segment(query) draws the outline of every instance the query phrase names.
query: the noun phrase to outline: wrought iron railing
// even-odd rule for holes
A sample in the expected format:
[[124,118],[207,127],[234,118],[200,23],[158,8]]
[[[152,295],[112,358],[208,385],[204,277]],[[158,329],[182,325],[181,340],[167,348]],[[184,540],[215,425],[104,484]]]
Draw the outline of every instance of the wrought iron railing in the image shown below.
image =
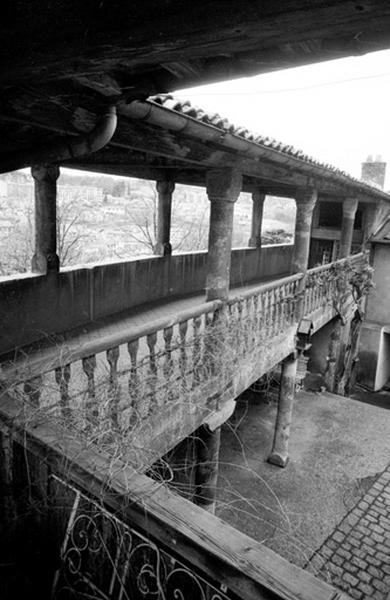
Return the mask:
[[[29,591],[38,596],[52,581],[52,597],[57,600],[70,600],[74,598],[92,598],[110,600],[168,600],[186,598],[205,600],[272,600],[340,600],[345,597],[333,588],[279,556],[271,550],[201,508],[178,496],[166,486],[139,473],[118,457],[113,457],[96,447],[86,447],[84,441],[72,432],[65,432],[45,415],[38,417],[32,408],[4,392],[0,406],[0,428],[4,435],[3,450],[7,448],[8,459],[0,473],[0,483],[4,478],[4,469],[13,482],[8,499],[13,518],[8,520],[10,540],[13,526],[26,521],[28,525],[22,539],[36,527],[34,551],[41,560],[36,565],[40,575],[33,578],[39,589],[31,589],[32,576],[29,570]],[[23,483],[25,500],[21,503],[19,495]]]

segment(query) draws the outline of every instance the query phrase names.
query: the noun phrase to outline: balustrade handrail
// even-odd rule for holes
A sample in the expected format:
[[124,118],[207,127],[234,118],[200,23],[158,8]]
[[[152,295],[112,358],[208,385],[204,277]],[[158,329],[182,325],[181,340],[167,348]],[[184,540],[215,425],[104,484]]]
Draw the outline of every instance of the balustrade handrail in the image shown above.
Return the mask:
[[53,352],[53,348],[43,349],[35,355],[23,357],[15,361],[2,365],[0,372],[0,382],[8,382],[17,383],[29,378],[46,373],[60,366],[73,363],[79,360],[125,343],[129,343],[150,334],[214,311],[225,305],[232,305],[246,298],[258,295],[296,281],[302,278],[302,272],[293,275],[261,284],[234,296],[226,301],[218,300],[204,302],[192,308],[181,310],[175,315],[171,315],[152,321],[148,324],[132,328],[131,331],[116,332],[105,337],[82,342],[81,346],[77,338],[62,342],[57,352]]
[[[54,352],[52,347],[42,349],[34,355],[28,355],[15,361],[4,364],[0,367],[0,383],[18,383],[32,377],[46,373],[58,367],[73,363],[80,360],[126,343],[130,343],[151,334],[215,311],[225,305],[231,306],[241,301],[282,287],[303,279],[303,273],[297,273],[292,275],[254,286],[237,294],[225,301],[219,300],[204,302],[194,307],[182,310],[175,315],[171,315],[152,321],[148,324],[134,327],[129,331],[114,332],[103,337],[85,341],[81,343],[77,337],[61,343],[58,347],[58,352]],[[351,256],[308,270],[308,275],[315,275],[330,268],[336,264],[341,264],[351,260]],[[352,257],[353,262],[357,262],[365,256],[367,252],[362,252]]]
[[258,295],[258,294],[266,292],[299,280],[303,277],[303,273],[297,273],[295,274],[274,280],[267,283],[260,284],[248,290],[245,290],[241,293],[229,298],[226,302],[226,304],[230,305],[235,303],[243,299]]
[[96,339],[83,342],[82,347],[76,337],[60,344],[58,353],[53,353],[53,348],[43,349],[34,356],[27,356],[15,361],[0,366],[0,383],[8,381],[12,378],[12,383],[17,383],[26,379],[26,368],[28,364],[28,377],[49,372],[59,366],[73,363],[79,360],[123,344],[131,342],[155,332],[214,311],[223,306],[223,301],[215,300],[202,303],[190,309],[185,309],[173,315],[154,320],[148,324],[130,328],[131,331],[116,332]]
[[363,251],[363,252],[343,258],[321,265],[312,268],[307,271],[308,274],[316,274],[329,269],[334,265],[341,265],[348,262],[351,263],[359,262],[360,260],[368,255],[368,251]]

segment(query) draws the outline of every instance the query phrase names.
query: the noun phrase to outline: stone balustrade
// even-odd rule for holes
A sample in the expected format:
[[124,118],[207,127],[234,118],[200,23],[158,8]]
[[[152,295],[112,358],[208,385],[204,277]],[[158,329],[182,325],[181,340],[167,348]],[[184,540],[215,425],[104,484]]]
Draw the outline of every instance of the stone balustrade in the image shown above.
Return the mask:
[[[99,437],[105,430],[110,432],[110,436],[131,434],[133,461],[137,466],[150,464],[170,446],[183,438],[234,399],[245,389],[294,350],[298,321],[297,310],[303,274],[298,274],[258,286],[225,302],[218,300],[203,303],[198,306],[140,327],[101,338],[74,343],[70,340],[65,344],[3,366],[2,381],[16,394],[28,398],[31,404],[61,418],[72,427]],[[343,260],[308,271],[304,293],[304,317],[308,318],[320,311],[322,319],[330,320],[336,313],[335,299],[352,295],[348,292]],[[146,454],[148,432],[154,439],[151,454]],[[358,267],[363,261],[363,254],[347,259]],[[332,274],[339,271],[344,273],[343,283]],[[172,430],[172,440],[168,441],[167,428]],[[161,446],[155,441],[160,437],[166,446]],[[134,450],[139,442],[142,452]]]

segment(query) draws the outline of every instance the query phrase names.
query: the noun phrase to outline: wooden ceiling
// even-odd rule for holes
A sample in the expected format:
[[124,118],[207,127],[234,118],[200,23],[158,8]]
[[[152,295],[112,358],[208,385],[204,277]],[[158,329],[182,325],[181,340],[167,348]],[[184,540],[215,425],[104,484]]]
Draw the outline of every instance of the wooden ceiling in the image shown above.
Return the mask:
[[[390,3],[386,0],[353,1],[335,0],[209,0],[194,2],[179,0],[118,0],[114,2],[103,0],[9,0],[9,6],[4,8],[0,27],[2,46],[0,65],[0,165],[10,153],[21,152],[36,145],[43,146],[61,134],[89,131],[94,124],[97,116],[107,104],[120,105],[158,93],[214,81],[249,75],[378,50],[390,47]],[[130,175],[146,170],[145,159],[148,149],[131,142],[138,128],[121,116],[113,142],[105,150],[78,162],[77,167]],[[162,168],[177,169],[179,165],[175,156],[160,155],[151,155],[147,167],[151,175],[160,173]],[[197,169],[187,161],[188,178]]]

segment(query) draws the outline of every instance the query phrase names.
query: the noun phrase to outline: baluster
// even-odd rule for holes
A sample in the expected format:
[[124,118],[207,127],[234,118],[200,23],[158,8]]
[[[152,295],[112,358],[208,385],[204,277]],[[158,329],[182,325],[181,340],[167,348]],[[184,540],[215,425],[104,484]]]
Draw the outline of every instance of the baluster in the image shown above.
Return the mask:
[[130,420],[135,421],[137,416],[138,406],[138,400],[140,395],[139,386],[139,379],[137,365],[137,356],[139,348],[139,339],[135,339],[127,344],[127,348],[129,353],[130,359],[130,370],[128,386],[129,396]]
[[237,317],[237,343],[238,355],[242,354],[241,346],[245,343],[245,332],[243,320],[243,301],[239,299],[236,305]]
[[157,375],[156,342],[157,344],[157,331],[147,335],[146,339],[149,350],[149,360],[148,383],[149,392],[145,396],[146,401],[143,407],[141,417],[147,416],[154,408],[160,404],[156,397]]
[[279,297],[279,331],[283,331],[285,328],[286,323],[285,320],[285,308],[286,288],[286,284],[284,284],[280,286]]
[[86,416],[87,420],[94,420],[98,418],[99,413],[98,406],[96,401],[95,392],[95,385],[94,374],[96,367],[96,358],[95,354],[90,356],[82,359],[82,366],[85,374],[86,374],[88,382],[87,394],[86,409]]
[[269,298],[268,291],[264,291],[263,294],[262,303],[263,307],[262,316],[262,329],[264,338],[262,339],[266,339],[268,338],[269,330]]
[[249,349],[253,349],[255,342],[255,333],[257,325],[257,297],[252,295],[249,299],[248,306],[249,315],[248,324],[249,329],[248,331],[250,344],[249,342]]
[[186,337],[188,329],[188,320],[183,322],[179,323],[180,348],[179,365],[181,384],[182,389],[187,392],[187,381],[186,377],[187,373],[186,374],[187,366],[187,358]]
[[290,289],[289,314],[289,320],[290,324],[294,324],[295,310],[296,297],[297,289],[297,282],[294,281],[291,285]]
[[288,327],[290,323],[290,306],[291,286],[292,288],[291,283],[287,283],[285,286],[284,306],[283,321],[286,327]]
[[[171,401],[174,397],[174,376],[173,378],[174,370],[171,343],[172,343],[173,331],[173,326],[169,326],[163,329],[163,335],[165,346],[165,359],[163,367],[163,371],[166,385],[167,393],[166,401]],[[162,398],[162,403],[164,402],[164,398]]]
[[285,286],[284,306],[283,321],[286,327],[288,327],[290,323],[290,297],[292,292],[291,288],[291,284],[287,283]]
[[318,275],[313,277],[313,302],[311,308],[310,306],[310,311],[314,311],[315,310],[319,307],[320,303],[320,286],[321,288],[320,284],[319,286],[320,276]]
[[258,338],[259,316],[258,312],[259,308],[259,297],[257,294],[252,297],[252,345],[251,343],[252,349],[256,347],[257,340]]
[[[313,294],[312,279],[310,275],[307,279],[306,284],[303,288],[303,297],[301,300],[303,308],[303,316],[304,316],[311,312],[312,308],[313,300]],[[299,293],[299,286],[297,292]],[[297,304],[299,305],[300,300]]]
[[71,410],[69,404],[69,394],[70,368],[70,364],[63,367],[59,367],[55,369],[55,378],[56,382],[59,386],[60,390],[60,409],[62,414],[65,419],[69,419],[71,416]]
[[269,291],[270,297],[270,333],[272,337],[273,337],[275,330],[275,289],[273,288]]
[[251,306],[252,298],[248,297],[244,299],[243,315],[244,321],[243,325],[244,337],[244,344],[243,353],[246,354],[249,350],[251,346],[252,330],[252,315]]
[[213,328],[214,322],[215,313],[206,313],[204,317],[205,321],[205,334],[203,340],[203,358],[201,371],[202,373],[202,378],[207,378],[211,376],[215,371],[214,367],[215,353],[215,341],[216,331],[214,327]]
[[290,304],[291,288],[291,284],[287,283],[285,286],[284,304],[283,321],[286,327],[289,326],[290,322]]
[[273,289],[269,290],[270,310],[269,309],[270,317],[270,336],[273,337],[275,329],[275,291],[276,290]]
[[275,304],[274,313],[274,324],[275,322],[274,331],[274,335],[276,335],[280,333],[281,329],[281,297],[282,299],[281,292],[281,287],[279,286],[274,289]]
[[43,380],[42,375],[39,375],[35,377],[28,380],[24,383],[24,392],[28,397],[30,403],[35,407],[40,407],[40,398]]
[[202,321],[201,317],[195,317],[193,320],[193,331],[194,329],[193,338],[193,351],[192,355],[193,369],[193,376],[192,387],[193,389],[198,386],[201,379],[201,353],[200,336],[200,332]]
[[120,352],[118,346],[116,346],[107,350],[106,354],[109,365],[110,370],[109,379],[110,391],[109,406],[110,416],[114,426],[118,426],[118,413],[119,391],[118,378],[117,365],[119,357]]
[[256,335],[256,343],[264,339],[263,323],[264,301],[264,294],[260,293],[257,298],[258,298],[257,303],[257,309],[258,315]]

